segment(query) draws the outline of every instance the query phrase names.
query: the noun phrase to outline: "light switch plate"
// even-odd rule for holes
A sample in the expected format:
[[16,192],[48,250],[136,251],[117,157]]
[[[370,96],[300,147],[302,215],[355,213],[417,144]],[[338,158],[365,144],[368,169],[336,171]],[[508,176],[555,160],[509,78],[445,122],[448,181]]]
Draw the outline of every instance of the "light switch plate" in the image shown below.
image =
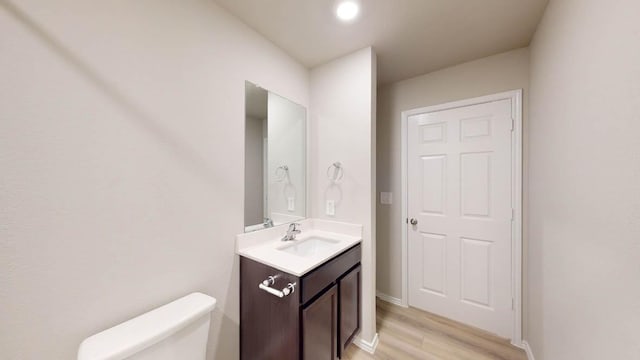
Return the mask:
[[295,198],[291,197],[288,197],[287,200],[287,210],[290,211],[295,211]]
[[335,215],[335,201],[333,200],[327,200],[326,203],[326,215],[333,216]]
[[380,195],[380,203],[386,205],[391,205],[392,203],[392,193],[390,192],[381,192]]

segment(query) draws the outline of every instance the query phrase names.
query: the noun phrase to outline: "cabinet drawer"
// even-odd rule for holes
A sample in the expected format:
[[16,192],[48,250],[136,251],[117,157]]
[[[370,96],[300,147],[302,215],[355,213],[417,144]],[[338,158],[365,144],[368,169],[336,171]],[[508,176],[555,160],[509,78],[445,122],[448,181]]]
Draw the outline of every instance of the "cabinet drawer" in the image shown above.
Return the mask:
[[336,282],[337,279],[361,261],[361,245],[358,244],[306,275],[302,278],[300,286],[301,290],[301,303],[305,304],[320,292],[331,284]]

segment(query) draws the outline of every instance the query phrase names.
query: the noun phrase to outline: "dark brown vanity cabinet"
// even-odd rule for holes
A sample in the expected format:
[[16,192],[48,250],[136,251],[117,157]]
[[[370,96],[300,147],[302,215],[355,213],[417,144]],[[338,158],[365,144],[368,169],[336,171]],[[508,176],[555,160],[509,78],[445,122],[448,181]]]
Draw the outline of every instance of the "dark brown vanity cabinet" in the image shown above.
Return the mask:
[[[301,277],[297,277],[244,257],[240,257],[240,352],[242,360],[333,360],[339,358],[360,329],[361,279],[361,245],[356,245],[329,260],[322,265]],[[280,292],[290,284],[295,284],[294,292],[282,297],[259,288],[259,284],[270,277],[274,277],[270,287]]]
[[339,296],[339,302],[340,306],[339,313],[339,354],[341,356],[346,348],[352,341],[355,336],[360,329],[361,307],[361,268],[359,265],[348,273],[343,276],[338,282]]
[[329,289],[318,298],[302,310],[302,349],[303,355],[302,359],[307,360],[332,360],[337,359],[338,349],[337,345],[338,301],[338,294],[336,284]]

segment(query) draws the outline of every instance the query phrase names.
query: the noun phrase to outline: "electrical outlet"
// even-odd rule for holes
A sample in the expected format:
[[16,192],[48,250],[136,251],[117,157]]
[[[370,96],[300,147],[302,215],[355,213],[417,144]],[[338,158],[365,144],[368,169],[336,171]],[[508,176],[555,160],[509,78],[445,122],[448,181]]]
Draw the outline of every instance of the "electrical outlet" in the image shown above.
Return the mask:
[[333,200],[327,200],[326,203],[326,215],[333,216],[335,215],[335,201]]
[[391,205],[392,203],[392,193],[390,192],[381,192],[380,195],[380,203],[386,205]]
[[290,211],[295,211],[295,198],[291,197],[288,197],[287,200],[287,210]]

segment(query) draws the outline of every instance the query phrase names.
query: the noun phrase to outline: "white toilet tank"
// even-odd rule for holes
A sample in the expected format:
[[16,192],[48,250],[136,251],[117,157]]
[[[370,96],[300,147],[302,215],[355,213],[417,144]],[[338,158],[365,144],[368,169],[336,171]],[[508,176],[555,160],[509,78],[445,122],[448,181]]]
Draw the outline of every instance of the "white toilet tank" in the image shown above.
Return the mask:
[[207,295],[199,293],[193,293],[87,338],[81,343],[78,354],[78,360],[201,360],[205,359],[211,312],[215,306],[216,299]]

